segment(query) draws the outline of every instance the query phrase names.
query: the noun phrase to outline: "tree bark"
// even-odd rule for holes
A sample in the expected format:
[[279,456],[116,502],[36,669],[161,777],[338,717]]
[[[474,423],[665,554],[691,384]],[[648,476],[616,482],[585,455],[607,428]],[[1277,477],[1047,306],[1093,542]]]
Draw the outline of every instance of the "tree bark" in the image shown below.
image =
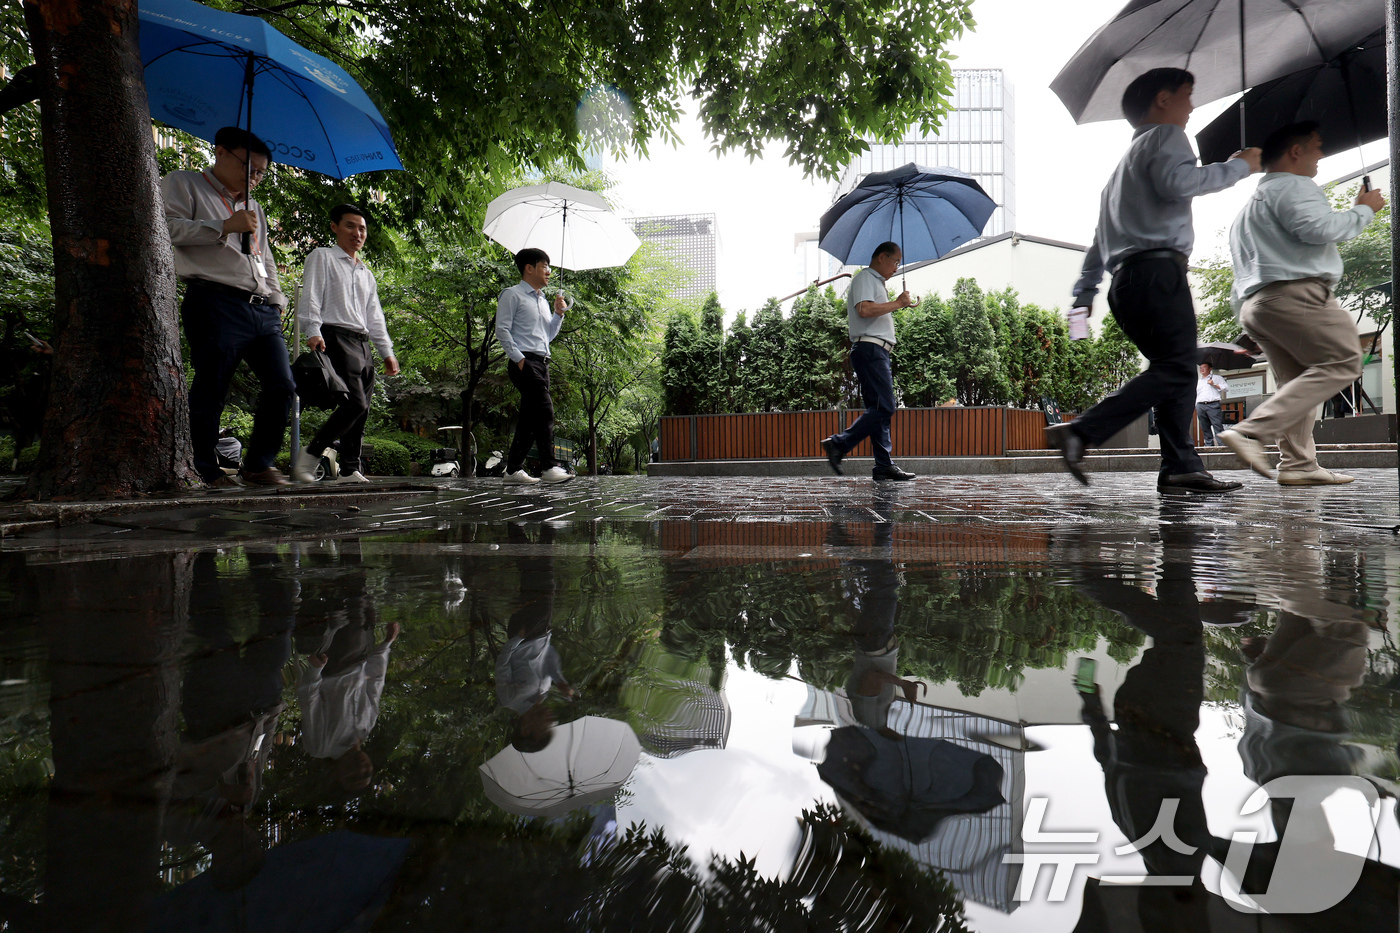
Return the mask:
[[196,485],[189,433],[189,412],[177,326],[173,255],[165,222],[137,33],[137,4],[132,0],[25,0],[24,13],[40,77],[42,133],[55,265],[55,357],[37,467],[24,492],[30,498],[119,498]]

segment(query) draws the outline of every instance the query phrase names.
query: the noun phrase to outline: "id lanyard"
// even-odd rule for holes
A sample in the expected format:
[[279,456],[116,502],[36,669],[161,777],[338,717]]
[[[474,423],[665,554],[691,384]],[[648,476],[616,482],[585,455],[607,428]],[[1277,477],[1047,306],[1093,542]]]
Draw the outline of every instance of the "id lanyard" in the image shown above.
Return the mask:
[[[266,272],[262,260],[262,243],[259,229],[252,234],[252,246],[250,254],[250,267],[255,279],[260,287],[266,283]],[[219,198],[221,203],[228,211],[231,218],[236,211],[236,198],[231,203],[209,178],[205,172],[200,172],[201,176],[216,194]],[[252,210],[248,191],[244,193],[244,201],[245,209]]]

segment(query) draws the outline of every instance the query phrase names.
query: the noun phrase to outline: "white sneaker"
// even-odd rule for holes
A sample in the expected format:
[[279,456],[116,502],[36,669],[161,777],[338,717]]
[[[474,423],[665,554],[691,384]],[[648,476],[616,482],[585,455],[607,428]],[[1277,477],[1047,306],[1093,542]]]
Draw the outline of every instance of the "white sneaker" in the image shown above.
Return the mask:
[[314,475],[321,458],[311,454],[303,447],[298,453],[292,465],[291,472],[292,479],[298,483],[313,483],[317,481]]
[[1306,486],[1337,485],[1351,483],[1356,479],[1352,476],[1323,469],[1308,471],[1280,471],[1277,478],[1280,485],[1289,486]]
[[1216,439],[1218,443],[1228,448],[1251,469],[1268,479],[1275,479],[1275,474],[1264,447],[1258,440],[1246,436],[1232,429],[1228,429],[1221,432]]
[[364,476],[359,470],[346,474],[342,474],[334,481],[338,483],[369,483],[372,481]]
[[548,484],[558,484],[566,482],[573,478],[573,474],[556,465],[543,472],[540,478],[541,481]]
[[522,468],[512,473],[504,474],[503,481],[505,485],[530,485],[539,483],[540,480],[532,476]]

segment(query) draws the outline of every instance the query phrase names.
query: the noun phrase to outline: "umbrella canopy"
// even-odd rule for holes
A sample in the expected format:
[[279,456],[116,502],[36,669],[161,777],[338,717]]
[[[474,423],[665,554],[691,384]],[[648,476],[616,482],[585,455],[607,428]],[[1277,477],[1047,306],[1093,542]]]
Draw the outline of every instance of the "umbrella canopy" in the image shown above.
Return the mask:
[[487,797],[509,812],[525,816],[554,818],[574,809],[610,798],[629,777],[640,757],[640,745],[630,726],[623,722],[600,717],[587,716],[555,727],[548,745],[540,751],[525,753],[508,746],[479,768]]
[[1374,0],[1132,0],[1108,23],[1103,26],[1078,50],[1050,85],[1078,124],[1122,118],[1121,97],[1128,84],[1141,73],[1160,66],[1190,69],[1196,79],[1192,98],[1199,105],[1313,66],[1320,66],[1384,26],[1384,5]]
[[[1306,120],[1317,121],[1325,149],[1329,152],[1343,151],[1387,136],[1385,37],[1379,30],[1327,62],[1254,87],[1244,95],[1243,104],[1247,119],[1246,145],[1260,147],[1271,133],[1289,124]],[[1239,148],[1239,123],[1233,109],[1213,121],[1196,136],[1201,162],[1223,161]]]
[[876,247],[889,240],[900,244],[905,264],[937,258],[979,236],[997,206],[971,175],[949,167],[928,168],[911,163],[893,170],[869,174],[858,186],[835,203],[820,219],[819,247],[846,264],[867,263]]
[[895,739],[864,727],[846,726],[833,731],[823,760],[817,773],[874,826],[917,844],[930,837],[943,819],[956,814],[984,812],[1006,801],[1000,790],[1004,770],[992,756],[940,739],[906,736]]
[[1252,353],[1244,347],[1229,342],[1214,342],[1198,346],[1197,363],[1208,363],[1216,370],[1228,370],[1247,369],[1264,359],[1263,353]]
[[488,205],[483,230],[489,237],[513,253],[532,246],[550,253],[552,266],[576,271],[624,265],[640,246],[640,240],[629,226],[614,214],[601,195],[560,183],[553,182],[513,189],[497,197]]
[[152,933],[186,933],[197,930],[221,933],[249,930],[269,933],[330,933],[359,928],[358,923],[372,921],[387,899],[412,843],[410,839],[372,836],[339,831],[275,847],[267,852],[266,863],[249,884],[229,893],[215,888],[208,870],[161,896],[155,903],[149,928]]
[[273,161],[340,178],[367,171],[403,168],[382,115],[357,83],[338,65],[296,44],[259,18],[228,13],[188,0],[140,0],[140,44],[152,117],[207,141],[223,126],[239,126],[252,131],[270,146]]

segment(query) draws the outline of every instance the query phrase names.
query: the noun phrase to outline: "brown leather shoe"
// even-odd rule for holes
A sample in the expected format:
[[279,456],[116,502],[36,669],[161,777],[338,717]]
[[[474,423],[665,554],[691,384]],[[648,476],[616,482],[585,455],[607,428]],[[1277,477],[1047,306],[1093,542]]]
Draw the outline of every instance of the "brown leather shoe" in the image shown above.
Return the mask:
[[290,481],[287,476],[274,467],[269,467],[261,472],[249,472],[245,470],[240,470],[239,475],[245,482],[256,485],[271,486],[289,485]]

